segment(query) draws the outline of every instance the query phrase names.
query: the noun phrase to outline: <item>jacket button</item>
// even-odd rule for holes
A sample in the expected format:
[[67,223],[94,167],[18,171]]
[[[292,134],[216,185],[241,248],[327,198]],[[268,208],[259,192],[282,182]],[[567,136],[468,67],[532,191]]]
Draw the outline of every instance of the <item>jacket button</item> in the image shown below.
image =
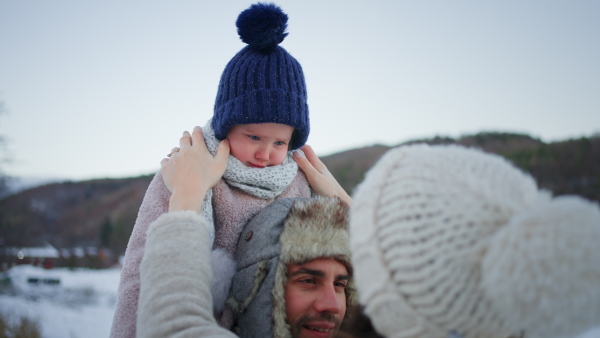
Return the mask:
[[245,240],[248,241],[252,238],[253,234],[254,233],[250,230],[246,232],[245,236]]

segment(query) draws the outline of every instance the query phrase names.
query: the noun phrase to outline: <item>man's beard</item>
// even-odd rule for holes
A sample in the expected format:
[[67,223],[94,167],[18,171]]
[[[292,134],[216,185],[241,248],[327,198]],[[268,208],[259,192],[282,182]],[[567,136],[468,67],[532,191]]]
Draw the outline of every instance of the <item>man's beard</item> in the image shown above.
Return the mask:
[[337,318],[332,314],[328,313],[321,313],[315,316],[304,315],[296,322],[290,325],[292,337],[295,338],[299,337],[301,330],[305,324],[311,321],[326,321],[331,322],[335,324],[335,329],[331,332],[333,333],[337,332],[341,324],[341,320]]

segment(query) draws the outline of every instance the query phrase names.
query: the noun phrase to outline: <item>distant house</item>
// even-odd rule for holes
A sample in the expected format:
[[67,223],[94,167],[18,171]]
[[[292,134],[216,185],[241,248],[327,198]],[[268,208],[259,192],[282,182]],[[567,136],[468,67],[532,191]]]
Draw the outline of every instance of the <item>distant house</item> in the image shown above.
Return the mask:
[[63,248],[57,249],[47,242],[46,244],[34,247],[0,247],[0,271],[5,271],[16,265],[27,264],[38,266],[48,269],[59,267],[78,268],[76,267],[95,268],[109,268],[113,263],[112,253],[108,249],[91,246],[85,247]]
[[111,266],[112,253],[108,249],[91,246],[85,247],[74,247],[69,249],[65,248],[60,249],[60,259],[56,262],[57,266],[73,268],[79,267],[94,268],[107,268]]
[[35,247],[20,247],[22,248],[14,247],[5,249],[5,259],[7,259],[10,266],[21,264],[30,264],[36,266],[40,266],[47,269],[51,269],[55,265],[56,261],[60,256],[58,250],[48,243],[43,246]]
[[84,258],[86,255],[85,249],[81,247],[76,247],[72,249],[72,255],[75,257],[80,258]]

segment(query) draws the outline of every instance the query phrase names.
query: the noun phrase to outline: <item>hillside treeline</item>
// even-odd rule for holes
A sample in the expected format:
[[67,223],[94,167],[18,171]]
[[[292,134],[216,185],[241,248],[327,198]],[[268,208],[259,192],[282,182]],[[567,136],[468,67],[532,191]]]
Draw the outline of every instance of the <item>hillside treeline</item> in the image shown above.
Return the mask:
[[[399,145],[422,143],[434,145],[439,144],[454,144],[481,149],[486,152],[497,154],[502,156],[524,171],[530,173],[536,180],[539,186],[552,192],[556,195],[571,194],[579,195],[595,201],[600,201],[600,135],[592,137],[585,137],[557,142],[545,143],[538,139],[522,134],[490,132],[485,132],[458,138],[438,137],[429,139],[413,140]],[[328,156],[323,161],[345,189],[350,194],[355,186],[363,180],[364,174],[377,159],[391,147],[377,145],[360,149],[356,149]]]
[[77,182],[54,183],[27,190],[7,197],[0,201],[0,243],[6,247],[23,247],[42,246],[47,242],[57,248],[93,247],[98,248],[106,248],[116,254],[124,253],[140,204],[152,176],[118,179],[102,179]]
[[[109,249],[117,257],[124,252],[146,189],[151,179],[152,175],[139,177],[119,179],[103,179],[78,182],[55,183],[27,190],[0,200],[0,245],[4,247],[35,246],[47,242],[58,248],[68,248],[90,246]],[[511,133],[485,132],[458,138],[442,137],[411,141],[402,144],[424,143],[431,144],[456,144],[476,148],[503,156],[520,168],[532,174],[540,186],[558,195],[574,194],[600,202],[600,136],[578,138],[558,142],[546,143],[527,135]],[[354,149],[323,157],[323,161],[345,189],[351,194],[356,185],[361,182],[366,171],[391,147],[378,145]]]

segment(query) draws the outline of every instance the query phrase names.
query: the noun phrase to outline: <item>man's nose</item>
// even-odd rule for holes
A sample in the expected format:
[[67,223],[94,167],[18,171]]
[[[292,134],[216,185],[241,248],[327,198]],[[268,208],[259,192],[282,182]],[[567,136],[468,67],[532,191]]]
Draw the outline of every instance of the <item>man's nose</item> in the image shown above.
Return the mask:
[[343,297],[339,297],[335,290],[334,286],[323,286],[322,291],[319,298],[315,302],[314,306],[316,311],[321,312],[328,312],[334,314],[338,314],[342,309],[342,305],[340,302]]

